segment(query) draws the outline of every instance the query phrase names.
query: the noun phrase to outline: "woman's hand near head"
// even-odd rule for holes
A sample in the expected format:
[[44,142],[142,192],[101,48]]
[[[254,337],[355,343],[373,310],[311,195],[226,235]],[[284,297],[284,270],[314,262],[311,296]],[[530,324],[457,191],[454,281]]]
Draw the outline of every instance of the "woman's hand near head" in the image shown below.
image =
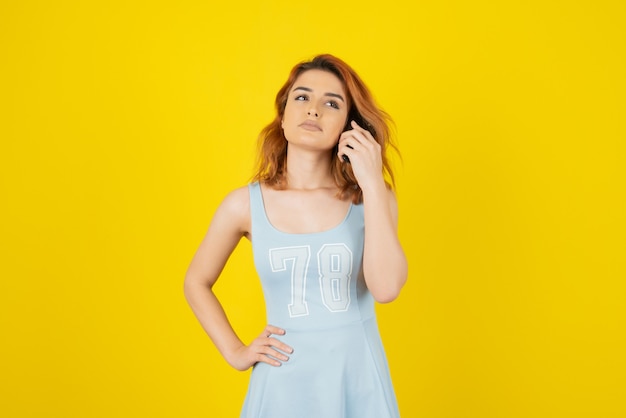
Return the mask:
[[370,132],[356,123],[355,121],[351,121],[352,129],[344,132],[340,135],[338,146],[338,155],[341,159],[344,155],[348,157],[354,174],[361,189],[380,186],[384,181],[382,171],[383,167],[381,149],[381,145],[375,140]]
[[285,335],[285,330],[271,325],[267,325],[263,332],[248,345],[243,345],[228,355],[226,359],[231,366],[236,369],[242,371],[246,370],[260,362],[266,363],[272,366],[277,367],[281,366],[283,362],[289,361],[289,357],[285,354],[291,354],[293,349],[271,335]]
[[341,134],[339,141],[338,154],[340,158],[344,155],[349,157],[353,172],[363,193],[363,197],[365,220],[365,237],[363,263],[363,271],[366,284],[369,290],[378,302],[386,303],[396,299],[407,278],[407,264],[406,257],[398,239],[397,228],[397,204],[394,193],[386,187],[383,175],[383,167],[381,145],[376,142],[371,133],[351,120],[352,129]]

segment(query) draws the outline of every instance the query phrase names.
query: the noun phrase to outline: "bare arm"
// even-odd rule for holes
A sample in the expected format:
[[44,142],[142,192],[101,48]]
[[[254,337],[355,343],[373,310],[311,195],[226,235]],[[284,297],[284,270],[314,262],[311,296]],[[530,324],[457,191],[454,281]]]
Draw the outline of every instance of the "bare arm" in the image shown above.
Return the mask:
[[407,278],[408,270],[407,260],[397,235],[398,213],[396,199],[392,191],[387,188],[382,175],[382,169],[381,148],[368,131],[352,122],[352,130],[344,132],[340,138],[338,154],[348,156],[352,165],[352,169],[363,192],[363,199],[365,218],[365,237],[363,263],[363,271],[366,283],[371,293],[378,302],[384,303],[392,301],[397,298]]
[[272,334],[284,335],[283,329],[268,325],[262,333],[248,346],[239,339],[228,320],[223,308],[213,291],[213,287],[221,273],[228,259],[242,237],[248,235],[250,230],[249,197],[247,188],[243,187],[229,194],[217,209],[210,226],[189,267],[185,278],[184,291],[189,304],[204,329],[226,361],[237,370],[245,370],[260,361],[279,367],[279,362],[269,357],[270,355],[284,361],[289,358],[271,347],[275,347],[285,352],[291,352],[291,348],[271,337]]
[[378,302],[385,303],[395,300],[398,296],[407,278],[408,270],[408,264],[397,234],[397,205],[395,197],[392,191],[387,189],[383,181],[381,185],[371,187],[363,190],[365,221],[365,237],[363,267],[365,278],[368,288]]

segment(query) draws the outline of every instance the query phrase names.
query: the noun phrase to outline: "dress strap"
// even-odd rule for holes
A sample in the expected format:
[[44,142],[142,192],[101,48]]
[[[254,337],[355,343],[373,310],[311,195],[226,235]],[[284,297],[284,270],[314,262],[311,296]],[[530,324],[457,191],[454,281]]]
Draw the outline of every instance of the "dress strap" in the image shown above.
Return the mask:
[[248,185],[250,196],[250,208],[252,236],[256,232],[265,232],[271,226],[266,216],[261,187],[259,182],[253,182]]

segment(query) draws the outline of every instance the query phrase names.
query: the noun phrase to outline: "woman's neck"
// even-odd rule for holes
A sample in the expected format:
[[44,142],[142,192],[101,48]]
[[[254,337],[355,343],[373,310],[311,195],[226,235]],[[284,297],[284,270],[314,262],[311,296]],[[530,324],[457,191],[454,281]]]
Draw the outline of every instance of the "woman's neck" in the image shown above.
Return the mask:
[[293,152],[287,154],[286,178],[289,189],[308,189],[331,188],[336,187],[331,171],[331,164],[332,160],[328,154],[314,154]]

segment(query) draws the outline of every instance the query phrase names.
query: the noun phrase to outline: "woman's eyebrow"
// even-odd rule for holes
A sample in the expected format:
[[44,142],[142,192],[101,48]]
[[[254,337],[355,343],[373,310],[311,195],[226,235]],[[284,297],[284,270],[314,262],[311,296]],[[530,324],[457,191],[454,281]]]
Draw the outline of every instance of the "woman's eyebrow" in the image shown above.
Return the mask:
[[[339,99],[344,102],[345,102],[345,99],[339,94],[328,92],[324,94],[325,96],[334,97]],[[292,91],[303,90],[301,91],[312,92],[314,91],[310,88],[302,86],[297,86],[299,87],[295,87]]]
[[344,98],[339,94],[328,92],[324,94],[326,95],[324,96],[334,97],[339,99],[343,102],[345,102]]

